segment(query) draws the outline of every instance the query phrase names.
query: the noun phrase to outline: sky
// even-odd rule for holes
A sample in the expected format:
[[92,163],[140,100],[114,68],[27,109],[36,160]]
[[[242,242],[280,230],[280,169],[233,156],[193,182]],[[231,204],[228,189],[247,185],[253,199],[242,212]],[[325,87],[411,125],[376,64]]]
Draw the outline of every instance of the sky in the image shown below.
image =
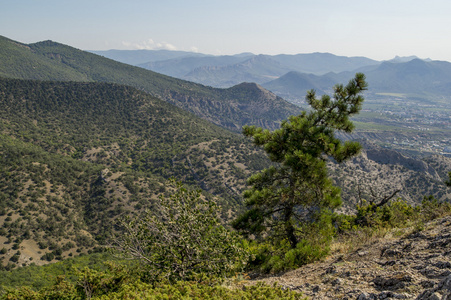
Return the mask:
[[164,49],[190,51],[218,55],[226,55],[250,52],[257,54],[287,54],[327,52],[343,56],[363,56],[378,60],[387,60],[395,57],[416,55],[421,58],[451,61],[451,1],[443,0],[292,0],[114,0],[0,0],[0,35],[24,43],[32,43],[45,40],[52,40],[84,50],[135,49]]

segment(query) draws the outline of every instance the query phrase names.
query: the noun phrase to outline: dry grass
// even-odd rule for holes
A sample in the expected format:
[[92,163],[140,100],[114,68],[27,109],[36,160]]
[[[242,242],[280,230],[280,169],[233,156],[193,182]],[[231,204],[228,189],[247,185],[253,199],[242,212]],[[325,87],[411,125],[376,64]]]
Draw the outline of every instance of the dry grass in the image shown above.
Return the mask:
[[357,230],[353,230],[339,236],[332,242],[331,247],[331,254],[343,254],[351,252],[363,247],[364,246],[376,243],[377,242],[388,237],[389,229],[385,228],[376,228],[378,229],[370,228],[360,228]]

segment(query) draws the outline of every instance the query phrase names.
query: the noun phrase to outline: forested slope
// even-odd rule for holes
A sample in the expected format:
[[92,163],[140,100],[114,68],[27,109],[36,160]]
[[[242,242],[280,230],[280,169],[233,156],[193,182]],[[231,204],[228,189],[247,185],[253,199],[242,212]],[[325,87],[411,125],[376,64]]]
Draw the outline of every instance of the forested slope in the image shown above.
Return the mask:
[[99,83],[51,82],[9,79],[0,79],[0,86],[0,158],[0,214],[3,225],[1,241],[7,241],[5,263],[14,255],[13,248],[21,248],[24,256],[19,263],[29,263],[26,257],[40,258],[47,252],[52,254],[43,258],[50,260],[55,257],[65,257],[76,250],[84,251],[104,242],[112,229],[113,221],[118,215],[152,207],[152,202],[158,195],[166,192],[165,180],[173,176],[192,186],[200,187],[207,192],[206,196],[219,195],[224,218],[231,217],[241,204],[240,194],[248,174],[262,168],[267,162],[263,155],[257,151],[241,136],[221,128],[134,88],[113,84]]

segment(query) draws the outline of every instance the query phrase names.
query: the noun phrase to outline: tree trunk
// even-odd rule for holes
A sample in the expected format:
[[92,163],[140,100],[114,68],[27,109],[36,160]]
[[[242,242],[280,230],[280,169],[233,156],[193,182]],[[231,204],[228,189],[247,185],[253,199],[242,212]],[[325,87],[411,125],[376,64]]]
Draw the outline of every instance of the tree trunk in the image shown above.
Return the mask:
[[292,249],[296,248],[296,246],[298,242],[295,233],[295,229],[291,221],[291,219],[293,212],[293,208],[289,206],[285,208],[284,213],[284,221],[285,231],[288,239],[290,243]]

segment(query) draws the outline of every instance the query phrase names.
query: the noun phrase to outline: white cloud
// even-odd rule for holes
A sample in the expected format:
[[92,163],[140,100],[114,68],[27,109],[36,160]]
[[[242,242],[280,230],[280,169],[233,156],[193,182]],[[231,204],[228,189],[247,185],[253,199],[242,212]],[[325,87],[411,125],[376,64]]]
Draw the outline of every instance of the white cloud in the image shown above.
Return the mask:
[[151,39],[148,39],[148,40],[140,42],[134,42],[124,41],[123,40],[122,45],[128,48],[140,50],[158,50],[162,49],[169,50],[177,50],[177,48],[173,45],[169,43],[165,42],[156,42]]
[[199,49],[197,47],[193,46],[190,48],[191,53],[192,52],[198,53],[199,51]]

